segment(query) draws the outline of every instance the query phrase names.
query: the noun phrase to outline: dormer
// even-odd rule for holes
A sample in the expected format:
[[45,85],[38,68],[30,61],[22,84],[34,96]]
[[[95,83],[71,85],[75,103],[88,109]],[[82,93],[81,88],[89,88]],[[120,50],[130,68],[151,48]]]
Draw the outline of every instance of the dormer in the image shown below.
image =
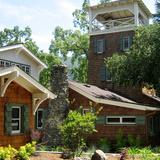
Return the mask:
[[39,80],[39,75],[41,71],[45,68],[47,68],[47,66],[32,53],[22,44],[16,44],[18,45],[14,45],[3,47],[0,48],[0,69],[2,68],[6,68],[12,66],[16,66],[18,67],[25,72],[34,78],[34,79]]
[[110,33],[127,31],[136,29],[134,28],[141,25],[149,25],[149,20],[152,15],[151,13],[142,0],[119,0],[111,2],[88,7],[89,17],[89,29],[90,35],[105,34]]

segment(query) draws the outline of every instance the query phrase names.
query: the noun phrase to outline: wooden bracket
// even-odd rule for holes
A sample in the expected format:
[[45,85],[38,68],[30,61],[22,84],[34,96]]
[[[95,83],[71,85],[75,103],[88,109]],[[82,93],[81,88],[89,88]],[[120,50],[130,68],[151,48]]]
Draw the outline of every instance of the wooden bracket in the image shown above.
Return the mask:
[[42,102],[43,102],[50,97],[49,96],[47,93],[33,93],[32,95],[32,99],[33,111],[34,116],[35,114],[35,113]]
[[4,97],[4,95],[8,86],[9,86],[9,84],[19,76],[19,73],[16,71],[12,73],[7,75],[0,78],[1,81],[0,86],[0,96],[3,97]]

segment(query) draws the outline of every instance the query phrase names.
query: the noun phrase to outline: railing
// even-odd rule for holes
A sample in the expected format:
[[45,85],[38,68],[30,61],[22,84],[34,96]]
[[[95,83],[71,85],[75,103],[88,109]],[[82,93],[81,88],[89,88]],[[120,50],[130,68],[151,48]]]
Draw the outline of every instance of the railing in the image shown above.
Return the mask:
[[125,18],[113,20],[101,21],[100,22],[96,20],[95,19],[92,23],[92,31],[96,31],[100,30],[104,31],[102,30],[110,30],[114,28],[118,28],[126,26],[134,25],[135,21],[134,23],[134,17],[128,17],[130,18]]
[[23,70],[25,72],[30,75],[31,71],[31,66],[29,65],[19,63],[15,62],[2,59],[0,59],[0,68],[4,68],[12,66],[16,66]]

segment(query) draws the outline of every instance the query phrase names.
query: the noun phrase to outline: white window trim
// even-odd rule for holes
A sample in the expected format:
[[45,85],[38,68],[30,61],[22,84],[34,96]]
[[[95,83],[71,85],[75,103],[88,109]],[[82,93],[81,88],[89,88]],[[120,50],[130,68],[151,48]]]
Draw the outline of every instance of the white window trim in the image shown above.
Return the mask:
[[[41,108],[37,110],[37,114],[36,121],[37,127],[36,125],[37,129],[42,129],[43,127],[43,108],[42,110]],[[39,111],[42,111],[42,127],[39,127],[38,124],[38,117],[39,119],[38,114]]]
[[[19,109],[19,118],[12,118],[12,120],[19,120],[19,130],[15,130],[13,131],[12,129],[11,133],[14,134],[21,133],[21,107],[17,106],[12,106],[12,109],[17,108]],[[12,123],[11,124],[12,126]]]
[[[83,109],[83,114],[86,114],[88,112],[92,112],[91,111],[90,109]],[[87,111],[87,112],[86,112],[86,111]]]
[[[123,118],[135,118],[135,120],[136,120],[136,116],[106,116],[106,124],[112,124],[116,125],[114,124],[120,125],[118,124],[123,125],[123,124],[126,125],[135,125],[136,123],[136,121],[134,122],[123,122]],[[120,120],[120,122],[108,122],[108,118],[119,118]]]
[[[123,36],[123,50],[126,51],[130,49],[130,40],[129,36],[125,36],[124,38]],[[125,48],[125,41],[126,37],[128,40],[128,48]]]
[[[104,51],[104,43],[103,39],[99,39],[98,41],[97,39],[97,45],[96,43],[97,47],[97,54],[102,54]],[[103,47],[102,51],[98,51],[98,42],[101,42],[103,45]]]

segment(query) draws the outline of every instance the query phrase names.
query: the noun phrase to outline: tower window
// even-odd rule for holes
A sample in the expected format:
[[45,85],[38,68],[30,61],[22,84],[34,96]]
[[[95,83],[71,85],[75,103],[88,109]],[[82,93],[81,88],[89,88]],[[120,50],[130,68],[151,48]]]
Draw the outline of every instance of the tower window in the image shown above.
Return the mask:
[[121,37],[121,46],[120,46],[122,51],[126,51],[129,50],[132,44],[132,36],[124,36],[126,37]]
[[105,52],[106,46],[106,40],[102,39],[98,39],[100,40],[94,40],[94,52],[97,54],[101,54]]

